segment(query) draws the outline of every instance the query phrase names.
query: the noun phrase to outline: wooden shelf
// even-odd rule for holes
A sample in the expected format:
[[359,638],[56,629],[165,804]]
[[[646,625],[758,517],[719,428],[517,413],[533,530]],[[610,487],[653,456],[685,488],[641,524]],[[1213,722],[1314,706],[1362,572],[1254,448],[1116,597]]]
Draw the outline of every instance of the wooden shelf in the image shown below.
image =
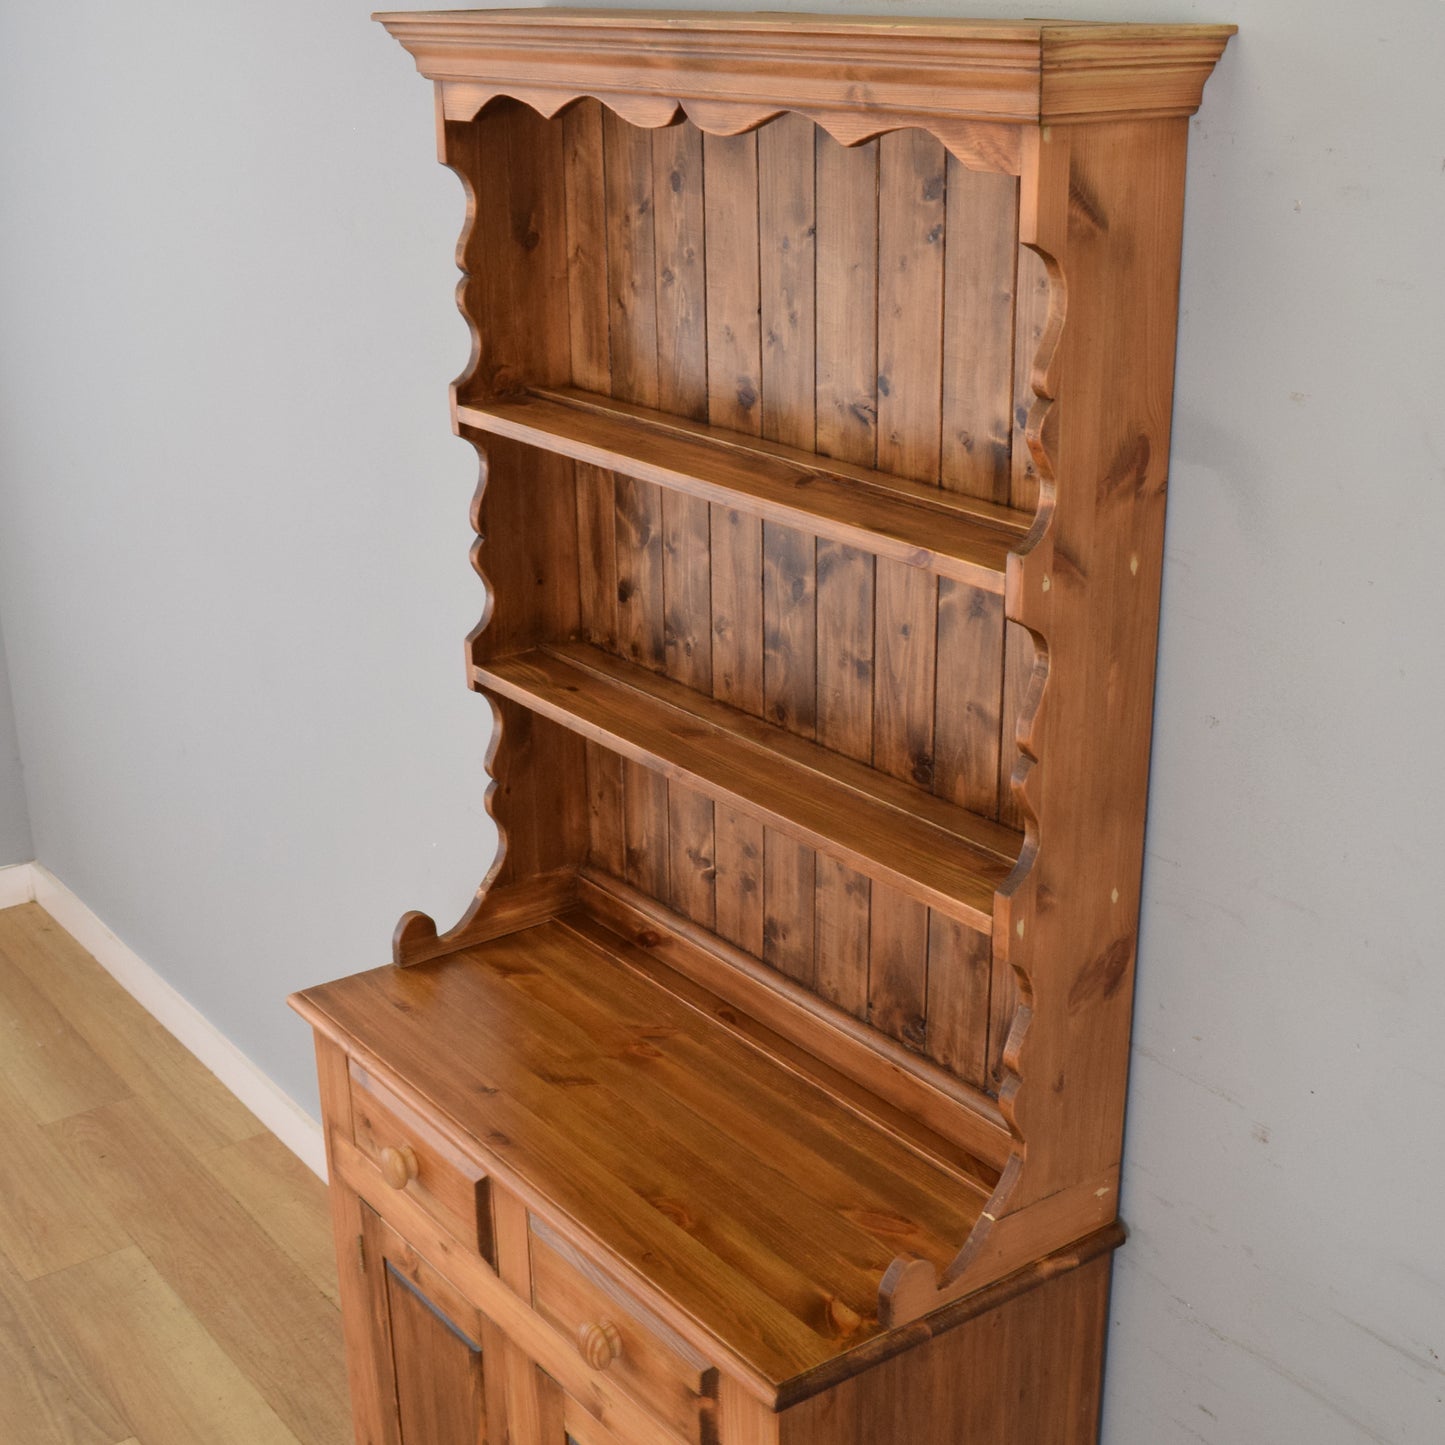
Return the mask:
[[509,438],[783,524],[994,593],[1002,593],[1008,554],[1026,535],[1031,519],[1027,514],[746,435],[583,392],[558,390],[457,406],[458,424]]
[[473,681],[619,753],[730,804],[984,933],[991,931],[995,893],[1018,859],[1023,840],[1016,832],[671,681],[584,644],[564,644],[472,667]]

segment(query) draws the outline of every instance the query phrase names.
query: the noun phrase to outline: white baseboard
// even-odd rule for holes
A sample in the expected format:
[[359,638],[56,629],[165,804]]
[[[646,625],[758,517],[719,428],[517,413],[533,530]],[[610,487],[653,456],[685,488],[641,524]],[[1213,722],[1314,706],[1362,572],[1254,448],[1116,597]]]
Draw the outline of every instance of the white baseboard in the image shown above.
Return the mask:
[[318,1123],[203,1015],[110,930],[69,888],[38,864],[0,871],[0,906],[5,906],[5,878],[8,873],[27,871],[30,891],[12,902],[36,901],[143,1007],[226,1086],[268,1128],[322,1179],[326,1177],[323,1133]]
[[34,863],[26,863],[17,865],[0,867],[0,910],[35,900]]

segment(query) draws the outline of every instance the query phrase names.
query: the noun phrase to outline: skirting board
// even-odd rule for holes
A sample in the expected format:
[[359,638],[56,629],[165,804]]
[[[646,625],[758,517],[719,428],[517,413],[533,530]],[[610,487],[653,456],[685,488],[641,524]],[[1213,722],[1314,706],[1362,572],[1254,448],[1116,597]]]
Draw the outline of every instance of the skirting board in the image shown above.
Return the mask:
[[0,867],[0,910],[35,900],[34,863],[26,863],[17,865]]
[[[268,1128],[322,1179],[326,1178],[324,1141],[320,1125],[203,1015],[111,931],[70,889],[37,863],[0,871],[0,908],[35,900],[149,1013],[223,1083]],[[7,875],[25,872],[29,877],[11,881]]]

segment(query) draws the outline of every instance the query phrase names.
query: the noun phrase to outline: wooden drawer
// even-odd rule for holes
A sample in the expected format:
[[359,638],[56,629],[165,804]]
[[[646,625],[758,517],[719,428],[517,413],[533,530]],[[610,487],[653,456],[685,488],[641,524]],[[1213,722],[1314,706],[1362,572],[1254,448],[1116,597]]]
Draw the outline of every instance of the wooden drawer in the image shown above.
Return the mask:
[[487,1262],[496,1267],[489,1182],[483,1169],[456,1149],[426,1123],[413,1108],[352,1061],[350,1071],[354,1142],[374,1166],[387,1187],[409,1192],[456,1237],[476,1249]]
[[570,1342],[594,1372],[603,1372],[668,1427],[689,1441],[711,1440],[717,1378],[708,1361],[666,1324],[630,1297],[628,1292],[537,1218],[531,1219],[532,1299],[538,1313]]

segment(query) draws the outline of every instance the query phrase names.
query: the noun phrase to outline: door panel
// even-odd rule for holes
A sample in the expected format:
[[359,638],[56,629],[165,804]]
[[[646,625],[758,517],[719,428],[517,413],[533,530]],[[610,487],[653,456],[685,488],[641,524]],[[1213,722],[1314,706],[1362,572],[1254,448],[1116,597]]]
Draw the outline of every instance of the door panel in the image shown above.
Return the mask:
[[375,1336],[371,1353],[375,1368],[388,1382],[383,1392],[395,1409],[386,1434],[395,1445],[504,1445],[505,1387],[500,1371],[504,1345],[496,1328],[370,1209],[363,1206],[363,1251]]

